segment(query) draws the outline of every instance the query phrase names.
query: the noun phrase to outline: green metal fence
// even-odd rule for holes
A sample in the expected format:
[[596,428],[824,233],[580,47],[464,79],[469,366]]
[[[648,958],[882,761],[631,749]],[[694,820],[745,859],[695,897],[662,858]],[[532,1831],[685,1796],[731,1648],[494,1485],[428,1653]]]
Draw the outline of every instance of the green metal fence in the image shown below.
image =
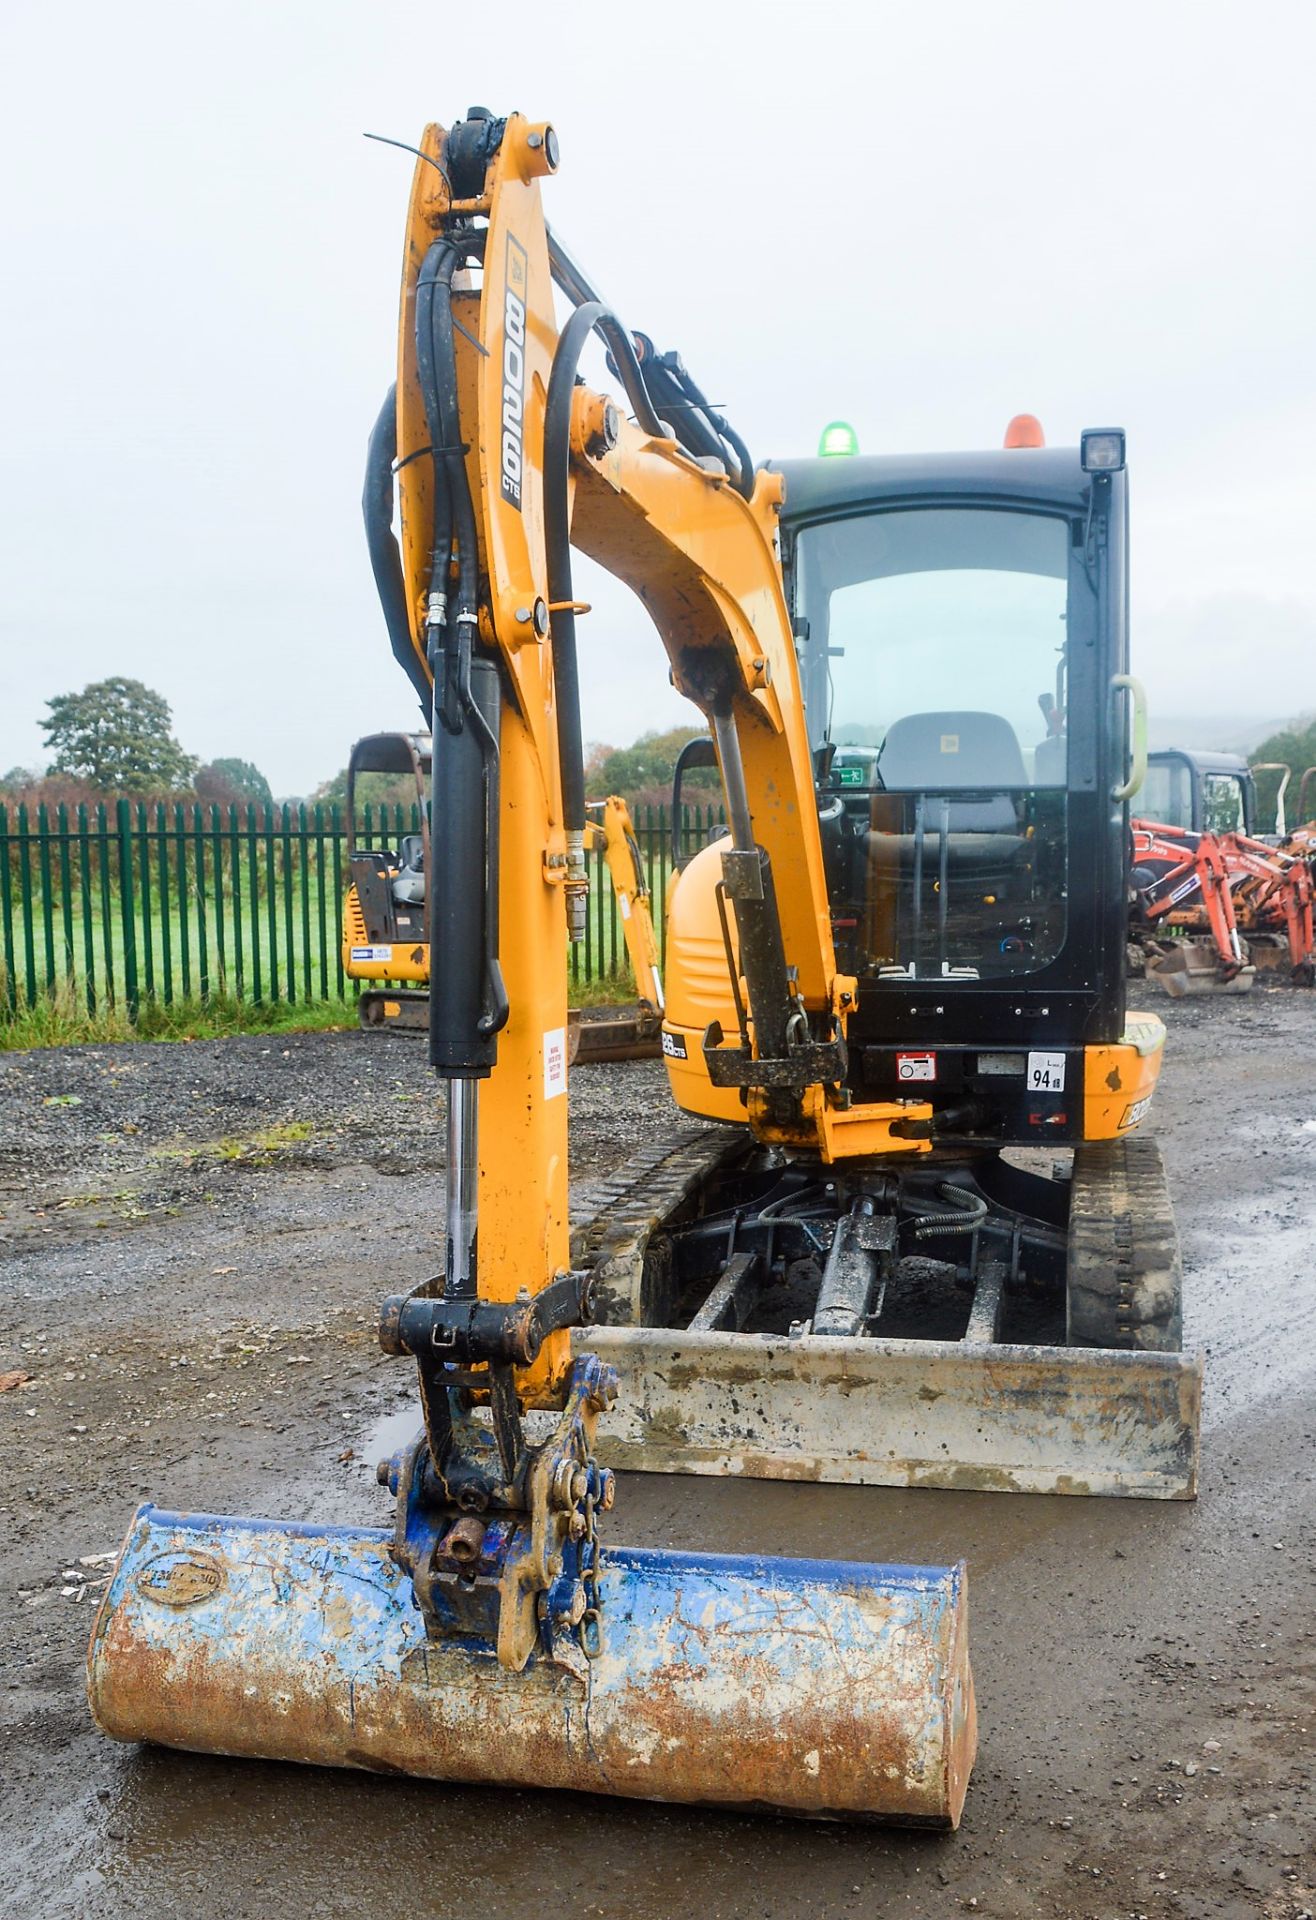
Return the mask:
[[[263,808],[143,804],[122,799],[93,806],[0,808],[0,1022],[54,995],[71,996],[90,1012],[111,1004],[135,1020],[143,1001],[207,1000],[220,993],[251,1004],[350,999],[359,988],[343,971],[340,932],[348,853],[345,821],[338,806]],[[625,971],[625,946],[601,852],[595,855],[585,940],[569,950],[573,984],[617,977]],[[635,823],[665,958],[662,906],[672,859],[667,807],[635,809]],[[416,809],[365,807],[359,817],[361,846],[389,846],[420,827]],[[684,808],[686,845],[697,846],[722,816],[712,806]]]

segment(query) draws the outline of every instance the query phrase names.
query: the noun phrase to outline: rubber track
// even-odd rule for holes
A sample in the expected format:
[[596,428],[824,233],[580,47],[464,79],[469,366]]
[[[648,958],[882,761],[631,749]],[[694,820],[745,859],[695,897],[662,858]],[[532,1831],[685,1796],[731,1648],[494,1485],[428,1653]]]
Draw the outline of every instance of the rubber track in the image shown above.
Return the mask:
[[1070,1209],[1067,1294],[1070,1344],[1178,1352],[1182,1344],[1182,1268],[1178,1237],[1159,1145],[1153,1138],[1130,1138],[1084,1144],[1075,1150]]
[[612,1325],[635,1320],[634,1309],[625,1311],[625,1302],[638,1302],[646,1246],[653,1230],[687,1201],[700,1185],[729,1158],[746,1150],[747,1140],[738,1129],[686,1126],[666,1129],[649,1140],[613,1173],[585,1183],[572,1195],[570,1216],[572,1267],[593,1272],[599,1318]]

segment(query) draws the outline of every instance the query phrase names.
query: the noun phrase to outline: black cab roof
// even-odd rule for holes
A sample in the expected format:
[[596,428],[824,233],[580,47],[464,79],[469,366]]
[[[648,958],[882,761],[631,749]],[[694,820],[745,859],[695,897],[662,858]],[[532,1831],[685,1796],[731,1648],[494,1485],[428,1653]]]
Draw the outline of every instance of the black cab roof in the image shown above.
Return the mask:
[[1044,504],[1072,512],[1085,509],[1089,482],[1077,447],[994,449],[961,453],[866,455],[801,458],[766,462],[768,470],[781,473],[787,486],[782,518],[791,523],[894,499],[929,499],[995,495],[1002,500]]

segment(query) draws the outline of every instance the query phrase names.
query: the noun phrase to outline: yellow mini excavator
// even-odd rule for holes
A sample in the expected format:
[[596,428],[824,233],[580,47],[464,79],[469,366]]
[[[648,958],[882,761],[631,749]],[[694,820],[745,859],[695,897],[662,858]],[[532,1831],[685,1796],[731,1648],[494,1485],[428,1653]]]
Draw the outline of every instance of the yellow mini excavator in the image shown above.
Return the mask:
[[[421,1431],[381,1469],[396,1503],[389,1531],[140,1510],[93,1631],[89,1692],[99,1724],[120,1738],[463,1778],[953,1826],[976,1739],[962,1569],[642,1552],[599,1542],[616,1464],[655,1470],[1182,1498],[1194,1492],[1200,1360],[1181,1352],[1178,1252],[1155,1147],[1132,1136],[1152,1100],[1164,1029],[1123,1006],[1127,799],[1141,778],[1140,690],[1127,672],[1125,439],[1104,429],[1063,450],[1016,430],[1001,451],[967,456],[823,458],[761,468],[680,362],[624,328],[544,221],[540,185],[559,165],[552,126],[475,110],[418,148],[405,246],[397,381],[372,436],[364,506],[390,642],[433,723],[430,1059],[447,1086],[446,1249],[381,1309],[381,1344],[418,1365]],[[663,1042],[679,1119],[604,1183],[567,1196],[567,937],[581,930],[588,877],[572,546],[634,586],[664,639],[675,683],[705,714],[730,830],[706,847],[677,849]],[[626,405],[580,381],[582,349],[601,334]]]
[[[360,1026],[401,1031],[429,1031],[429,947],[427,877],[430,859],[429,791],[433,758],[428,734],[383,733],[357,740],[348,759],[345,806],[349,875],[342,911],[342,965],[346,977],[367,983],[357,1000]],[[631,1004],[602,1003],[570,1008],[568,1016],[568,1061],[581,1064],[658,1056],[664,1004],[660,958],[643,861],[629,807],[619,795],[586,804],[598,818],[588,821],[587,846],[602,853],[639,998]],[[358,810],[359,779],[372,772],[413,779],[418,831],[400,836],[396,847],[367,844],[361,829],[370,816]]]

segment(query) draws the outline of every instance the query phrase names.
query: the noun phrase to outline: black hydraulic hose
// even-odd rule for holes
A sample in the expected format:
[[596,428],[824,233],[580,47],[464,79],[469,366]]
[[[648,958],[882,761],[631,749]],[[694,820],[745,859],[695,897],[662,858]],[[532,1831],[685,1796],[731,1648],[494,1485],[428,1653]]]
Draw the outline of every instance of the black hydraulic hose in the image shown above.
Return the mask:
[[696,458],[714,458],[725,463],[726,451],[702,404],[693,398],[679,373],[668,362],[677,356],[655,356],[642,368],[658,414],[669,419],[677,440]]
[[621,380],[637,423],[646,434],[659,438],[666,437],[663,422],[650,394],[646,377],[631,336],[614,314],[599,302],[592,302],[588,305],[597,312],[593,324],[609,349],[609,367]]
[[393,526],[394,493],[393,464],[396,457],[396,385],[389,389],[369,438],[362,504],[369,555],[392,652],[410,680],[420,700],[427,723],[431,712],[431,690],[413,643],[401,557]]
[[582,834],[586,823],[583,743],[581,726],[579,673],[570,541],[569,477],[572,400],[580,357],[591,332],[605,320],[616,321],[599,302],[590,302],[572,313],[559,338],[548,383],[544,433],[544,500],[546,559],[551,616],[551,635],[557,727],[565,830]]
[[658,412],[669,420],[679,442],[696,458],[715,458],[726,468],[737,491],[748,499],[752,494],[754,482],[753,460],[743,440],[707,399],[676,353],[658,355],[650,349],[650,357],[640,364]]
[[746,444],[722,414],[713,407],[689,373],[682,366],[680,378],[687,394],[711,424],[716,434],[730,447],[740,472],[734,479],[738,491],[747,499],[752,495],[754,482],[754,464]]
[[983,1225],[989,1210],[986,1200],[966,1189],[956,1187],[944,1180],[937,1186],[937,1193],[954,1211],[943,1214],[926,1214],[918,1217],[909,1223],[914,1239],[973,1233]]
[[440,242],[429,249],[418,278],[415,299],[415,337],[418,373],[429,434],[434,487],[430,571],[427,601],[427,654],[438,689],[438,654],[445,622],[452,539],[451,496],[444,453],[445,436],[437,370],[435,364],[432,315],[437,273],[446,243]]
[[743,497],[749,499],[753,493],[754,479],[754,467],[752,457],[745,441],[721,414],[713,414],[713,419],[718,431],[730,446],[740,467],[741,478],[736,484]]
[[[498,1032],[508,1019],[508,1002],[498,958],[499,937],[500,757],[498,733],[472,689],[473,644],[478,625],[478,552],[476,522],[462,439],[451,284],[454,270],[472,248],[466,239],[448,236],[428,249],[417,284],[417,359],[431,437],[436,487],[428,645],[434,669],[435,792],[438,797],[439,728],[455,737],[467,730],[477,743],[481,759],[484,863],[484,963],[486,995],[477,1030],[486,1038]],[[448,572],[455,535],[457,578],[450,611],[447,604]],[[497,675],[492,663],[481,663],[481,672],[493,675],[489,698],[496,702]],[[435,1045],[437,995],[431,994],[431,1037]]]
[[449,486],[458,568],[451,624],[475,625],[478,617],[478,551],[475,515],[461,434],[454,327],[451,303],[451,280],[465,249],[449,240],[432,247],[426,260],[442,249],[442,256],[435,267],[435,285],[429,313],[436,390],[442,433],[441,447]]

